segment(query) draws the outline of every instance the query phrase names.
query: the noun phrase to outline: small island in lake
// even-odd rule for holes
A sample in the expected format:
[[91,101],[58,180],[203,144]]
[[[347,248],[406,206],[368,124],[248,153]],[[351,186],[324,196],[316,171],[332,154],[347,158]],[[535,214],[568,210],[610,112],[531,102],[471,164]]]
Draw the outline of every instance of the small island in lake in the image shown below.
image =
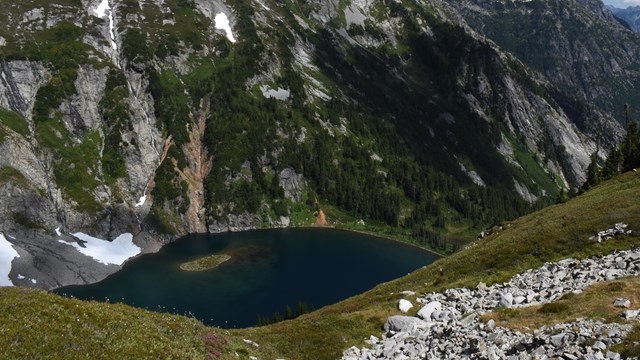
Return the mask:
[[223,263],[231,259],[231,255],[221,254],[215,254],[181,264],[180,266],[181,270],[186,271],[190,271],[194,272],[199,271],[204,271],[216,268]]

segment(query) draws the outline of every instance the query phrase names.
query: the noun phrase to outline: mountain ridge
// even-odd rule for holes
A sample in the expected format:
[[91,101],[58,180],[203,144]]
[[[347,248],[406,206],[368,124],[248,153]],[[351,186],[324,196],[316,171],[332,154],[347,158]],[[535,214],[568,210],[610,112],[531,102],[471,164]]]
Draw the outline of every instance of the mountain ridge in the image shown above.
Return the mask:
[[550,1],[514,2],[510,4],[495,2],[455,1],[451,2],[473,29],[493,40],[501,47],[519,57],[525,63],[544,74],[553,83],[561,88],[566,94],[594,105],[620,119],[624,117],[622,110],[625,102],[637,109],[637,99],[634,95],[638,80],[637,65],[635,59],[639,42],[637,35],[607,9],[600,1],[588,0],[573,2]]
[[[622,129],[612,116],[567,95],[553,83],[471,29],[452,6],[431,0],[414,3],[311,1],[303,4],[238,1],[86,1],[60,1],[53,3],[11,3],[2,18],[0,105],[9,111],[3,114],[1,151],[13,155],[0,160],[0,166],[11,174],[0,183],[7,195],[0,208],[4,221],[0,230],[26,255],[15,259],[11,277],[27,273],[43,288],[93,281],[115,270],[98,265],[62,266],[84,256],[60,241],[79,242],[72,234],[82,232],[107,241],[128,232],[144,253],[180,236],[195,231],[215,232],[269,227],[310,225],[314,213],[326,207],[335,208],[338,219],[380,225],[422,245],[455,248],[442,236],[457,228],[463,238],[486,226],[554,202],[559,193],[580,187],[593,152],[602,157],[622,139]],[[216,20],[222,13],[230,23],[231,36]]]
[[624,21],[629,27],[629,28],[635,32],[639,32],[640,30],[639,24],[640,12],[640,6],[631,6],[625,9],[621,9],[612,7],[608,7],[615,15]]

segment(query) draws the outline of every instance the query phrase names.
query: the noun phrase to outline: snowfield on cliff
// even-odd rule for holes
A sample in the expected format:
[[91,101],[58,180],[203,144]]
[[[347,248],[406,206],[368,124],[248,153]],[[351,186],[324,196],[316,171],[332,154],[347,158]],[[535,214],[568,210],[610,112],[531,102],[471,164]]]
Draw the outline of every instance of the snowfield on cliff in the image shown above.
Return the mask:
[[121,265],[128,259],[137,255],[141,252],[141,249],[133,243],[133,235],[129,233],[122,234],[112,241],[104,240],[90,236],[81,232],[71,234],[84,242],[81,246],[79,243],[70,243],[63,240],[57,240],[60,242],[75,247],[79,252],[96,260],[97,261],[106,265],[110,264]]
[[0,233],[0,286],[13,286],[13,284],[9,278],[9,274],[11,270],[11,264],[14,258],[19,257],[19,255],[13,247],[11,243],[5,238],[4,234]]

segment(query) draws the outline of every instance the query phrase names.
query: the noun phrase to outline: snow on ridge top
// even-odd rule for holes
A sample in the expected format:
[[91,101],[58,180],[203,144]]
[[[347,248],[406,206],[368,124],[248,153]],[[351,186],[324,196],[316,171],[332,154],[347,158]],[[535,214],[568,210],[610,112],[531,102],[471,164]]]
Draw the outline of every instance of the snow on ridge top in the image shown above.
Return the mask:
[[102,0],[102,1],[98,6],[98,7],[93,10],[94,13],[97,17],[102,18],[106,16],[107,12],[110,8],[110,6],[108,0]]
[[226,14],[225,14],[221,12],[217,14],[214,20],[215,22],[215,28],[221,30],[225,31],[226,35],[227,38],[233,43],[237,42],[236,41],[231,29],[229,20]]
[[9,277],[9,274],[11,270],[11,264],[14,258],[20,257],[19,255],[12,245],[5,237],[3,233],[0,233],[0,286],[13,286],[13,284]]
[[73,246],[81,253],[92,258],[97,261],[106,265],[112,264],[121,265],[128,259],[139,254],[141,250],[138,246],[133,243],[133,235],[130,233],[121,234],[111,242],[90,236],[81,232],[71,234],[84,242],[83,246],[75,242],[71,243],[61,240],[57,240],[62,243]]

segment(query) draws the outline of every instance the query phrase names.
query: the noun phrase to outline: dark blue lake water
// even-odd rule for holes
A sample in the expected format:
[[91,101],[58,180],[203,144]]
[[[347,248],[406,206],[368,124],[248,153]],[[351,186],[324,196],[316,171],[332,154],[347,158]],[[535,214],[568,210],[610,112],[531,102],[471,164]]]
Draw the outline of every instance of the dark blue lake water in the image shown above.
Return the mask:
[[[206,324],[227,328],[252,326],[256,324],[259,316],[271,316],[277,311],[282,314],[286,304],[294,309],[300,300],[316,309],[366,291],[378,284],[404,275],[436,260],[436,255],[408,245],[362,234],[331,229],[277,229],[210,235],[189,235],[162,248],[160,252],[142,256],[127,263],[121,271],[96,284],[60,288],[54,292],[84,299],[124,303],[148,309],[195,316]],[[215,253],[229,254],[233,258],[217,268],[201,272],[182,271],[179,267],[182,263]]]

